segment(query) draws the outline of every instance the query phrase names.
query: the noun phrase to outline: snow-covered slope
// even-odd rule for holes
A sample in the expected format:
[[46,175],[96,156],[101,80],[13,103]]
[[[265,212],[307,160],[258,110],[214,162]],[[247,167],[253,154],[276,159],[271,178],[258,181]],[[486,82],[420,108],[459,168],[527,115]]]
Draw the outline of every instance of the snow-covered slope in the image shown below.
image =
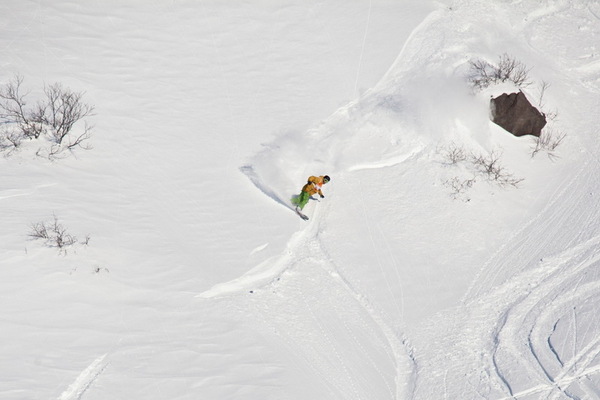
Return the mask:
[[[85,94],[96,107],[94,149],[54,163],[34,157],[35,143],[3,161],[0,200],[6,215],[0,231],[3,247],[1,276],[3,328],[0,397],[8,399],[207,398],[289,399],[600,398],[598,303],[598,180],[597,109],[600,104],[600,68],[597,41],[600,29],[600,4],[594,1],[506,1],[460,0],[446,4],[415,1],[400,1],[230,4],[215,1],[159,3],[21,3],[3,7],[3,80],[18,72],[35,91],[44,82],[62,81]],[[544,96],[544,108],[560,113],[550,126],[568,134],[554,161],[542,153],[531,158],[531,138],[514,138],[487,120],[488,98],[505,86],[474,93],[467,83],[468,61],[476,57],[493,61],[507,52],[531,67],[527,96],[538,102],[541,82],[551,83]],[[91,235],[89,246],[78,245],[65,255],[26,239],[29,225],[55,214],[77,236]],[[523,180],[516,189],[491,182],[466,162],[448,163],[446,151],[453,146],[475,154],[498,154],[506,173]],[[329,174],[333,180],[324,187],[325,199],[307,205],[308,223],[297,218],[288,202],[309,175]],[[449,184],[454,180],[475,182],[456,196]]]

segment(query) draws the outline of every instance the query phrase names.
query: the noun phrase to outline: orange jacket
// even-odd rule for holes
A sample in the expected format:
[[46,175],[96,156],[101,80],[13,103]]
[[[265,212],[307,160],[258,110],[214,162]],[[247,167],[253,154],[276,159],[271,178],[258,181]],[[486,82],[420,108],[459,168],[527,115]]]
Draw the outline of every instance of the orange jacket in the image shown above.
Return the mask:
[[321,188],[324,182],[323,180],[324,176],[314,177],[316,176],[309,176],[307,184],[303,185],[302,191],[307,193],[312,196],[312,195],[317,193],[322,196],[323,194],[321,190]]

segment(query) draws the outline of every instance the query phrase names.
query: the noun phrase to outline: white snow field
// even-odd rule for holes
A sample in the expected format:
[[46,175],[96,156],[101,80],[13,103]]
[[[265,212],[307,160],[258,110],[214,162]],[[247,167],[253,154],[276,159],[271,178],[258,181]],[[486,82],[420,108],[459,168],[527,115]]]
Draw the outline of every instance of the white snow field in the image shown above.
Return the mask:
[[[0,300],[0,398],[80,400],[133,399],[416,399],[600,399],[600,144],[600,3],[596,0],[502,0],[160,1],[8,1],[0,3],[0,85],[20,75],[33,104],[45,86],[56,82],[85,93],[84,100],[94,105],[92,150],[79,149],[56,161],[35,155],[41,142],[32,140],[0,158]],[[514,137],[489,121],[489,98],[516,87],[505,83],[474,91],[468,80],[470,60],[496,61],[505,53],[527,65],[531,84],[522,91],[551,117],[545,130],[567,134],[553,156],[542,151],[532,158],[532,137]],[[64,252],[29,237],[32,225],[55,218],[80,240]],[[289,202],[311,174],[333,178],[324,188],[325,197],[303,209],[311,220],[300,220]],[[503,175],[520,183],[504,186],[474,169],[469,155],[496,155]],[[448,157],[452,148],[467,155],[454,164]]]

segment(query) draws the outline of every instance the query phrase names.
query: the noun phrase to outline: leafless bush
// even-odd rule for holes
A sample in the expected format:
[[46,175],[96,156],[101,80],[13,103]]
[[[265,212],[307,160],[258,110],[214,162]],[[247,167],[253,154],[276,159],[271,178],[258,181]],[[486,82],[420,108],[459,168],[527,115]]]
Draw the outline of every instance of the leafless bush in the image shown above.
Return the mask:
[[25,100],[27,93],[23,94],[21,88],[23,77],[17,75],[0,89],[0,118],[7,129],[9,128],[20,133],[25,138],[37,138],[44,133],[44,128],[40,121],[37,107],[33,109],[27,108],[27,104]]
[[483,175],[489,180],[503,187],[510,186],[517,187],[524,180],[522,179],[516,178],[501,165],[500,160],[500,155],[497,151],[493,151],[487,155],[481,154],[471,154],[471,160],[477,171]]
[[[467,192],[474,186],[480,176],[493,183],[503,187],[511,186],[517,188],[523,180],[515,177],[501,165],[501,153],[495,150],[488,154],[480,154],[470,153],[463,147],[452,143],[438,151],[442,156],[446,165],[452,165],[465,164],[464,166],[474,174],[471,178],[461,178],[457,176],[442,181],[443,185],[450,189],[450,196],[454,199],[463,199],[467,201],[471,200],[467,197]],[[462,167],[462,175],[466,172]]]
[[4,151],[8,154],[16,150],[20,147],[23,140],[23,137],[21,133],[10,130],[0,131],[0,152]]
[[[17,147],[24,138],[37,139],[44,136],[52,143],[51,148],[38,152],[52,159],[65,150],[72,150],[78,147],[86,150],[90,148],[88,141],[91,137],[92,127],[83,119],[93,115],[93,106],[83,103],[83,92],[74,92],[58,83],[44,87],[44,98],[33,106],[28,106],[26,99],[27,93],[22,92],[23,77],[17,75],[3,86],[0,87],[0,122],[3,126],[0,130],[0,137],[5,144],[4,149]],[[74,126],[83,120],[84,124],[83,130],[75,133]]]
[[43,239],[47,240],[50,239],[50,234],[47,227],[46,223],[42,222],[38,222],[31,225],[31,230],[29,234],[29,237],[33,239]]
[[[57,217],[55,215],[52,222],[38,222],[31,225],[31,229],[29,235],[29,237],[35,240],[44,240],[46,245],[50,247],[54,247],[59,249],[59,252],[66,254],[67,248],[77,243],[77,238],[68,233],[65,227],[59,222]],[[85,240],[89,242],[89,237]]]
[[[452,178],[447,180],[442,183],[451,190],[450,194],[453,199],[458,199],[465,195],[468,190],[476,183],[476,178],[474,177],[470,179],[461,179],[457,177]],[[470,201],[467,197],[466,201]]]
[[552,160],[556,159],[558,157],[555,153],[556,149],[562,142],[566,138],[566,133],[556,130],[552,128],[548,128],[543,130],[540,136],[534,138],[534,144],[531,149],[531,158],[535,157],[539,152],[546,152],[547,156]]
[[511,81],[519,87],[524,87],[530,85],[529,76],[529,69],[521,62],[505,53],[499,57],[499,62],[496,71],[496,76],[500,82]]
[[551,85],[547,82],[542,80],[539,84],[538,87],[539,96],[538,105],[540,109],[541,109],[545,108],[544,97],[547,90],[550,86]]
[[546,92],[551,85],[545,81],[541,81],[538,86],[538,91],[539,95],[538,106],[542,113],[543,113],[547,120],[554,121],[558,119],[558,110],[548,111],[546,108],[545,99],[544,99]]
[[471,60],[470,63],[469,81],[476,89],[484,89],[491,85],[509,81],[513,83],[520,88],[528,86],[532,83],[529,79],[529,69],[521,62],[505,53],[500,56],[497,64],[493,64],[481,59]]
[[56,143],[44,148],[40,148],[36,153],[36,155],[51,160],[57,160],[66,157],[66,150],[71,151],[78,147],[89,151],[92,147],[88,141],[91,137],[91,128],[86,124],[83,132],[77,136],[68,136],[68,140],[60,144]]
[[464,161],[467,159],[467,154],[464,148],[454,143],[450,143],[447,147],[440,150],[440,152],[446,164],[454,165]]
[[[39,105],[37,113],[41,121],[46,125],[50,127],[51,136],[55,143],[62,144],[64,139],[71,133],[73,126],[79,121],[93,113],[93,107],[82,102],[83,93],[77,93],[65,88],[60,83],[56,83],[43,89],[46,95],[46,103]],[[85,133],[88,133],[90,129],[86,123]],[[76,139],[74,143],[82,141]]]

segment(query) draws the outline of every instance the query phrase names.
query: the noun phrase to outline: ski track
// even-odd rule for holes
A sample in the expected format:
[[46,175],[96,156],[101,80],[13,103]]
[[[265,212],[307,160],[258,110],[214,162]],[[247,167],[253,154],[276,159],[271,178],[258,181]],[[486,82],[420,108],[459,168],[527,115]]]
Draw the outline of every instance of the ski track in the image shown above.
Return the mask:
[[[597,190],[600,184],[597,168],[597,146],[580,146],[586,149],[577,161],[580,165],[577,170],[562,176],[548,202],[538,213],[511,235],[511,239],[497,249],[477,272],[457,309],[443,312],[439,319],[432,319],[429,324],[446,323],[447,331],[432,326],[433,338],[423,340],[417,358],[419,369],[415,399],[448,398],[521,399],[600,399],[600,321],[594,306],[600,299],[600,233],[597,223],[600,218]],[[582,84],[591,91],[598,93],[598,62],[569,60],[570,66],[588,73]],[[444,386],[437,388],[437,381],[443,378]]]
[[[306,293],[303,287],[307,283],[325,287],[331,285],[344,293],[356,303],[369,319],[356,315],[351,319],[358,319],[363,322],[358,330],[368,332],[378,347],[389,347],[390,351],[387,355],[388,361],[395,365],[393,386],[386,378],[386,374],[357,337],[355,331],[343,317],[339,321],[344,329],[342,335],[349,338],[363,358],[364,364],[360,367],[374,371],[381,379],[390,399],[407,398],[412,389],[410,383],[416,374],[414,362],[410,356],[410,349],[407,344],[387,322],[384,318],[340,273],[334,262],[320,244],[319,235],[322,229],[321,214],[327,215],[328,202],[320,202],[306,228],[294,234],[290,240],[284,254],[267,261],[236,280],[216,285],[207,291],[195,296],[207,299],[225,297],[238,297],[252,292],[255,299],[260,293],[268,295],[265,300],[267,304],[255,305],[252,312],[263,315],[261,319],[275,333],[285,331],[288,338],[284,340],[293,351],[299,354],[316,371],[315,375],[326,381],[332,392],[341,398],[364,399],[366,395],[364,389],[358,387],[356,381],[360,374],[353,365],[348,365],[344,354],[338,350],[336,327],[322,321],[309,300],[310,295]],[[305,311],[296,308],[290,315],[307,315],[308,321],[287,320],[275,321],[264,310],[273,306],[273,299],[268,297],[274,293],[294,289],[298,292],[289,296],[289,300],[302,299],[298,306]],[[335,359],[335,364],[344,378],[339,377],[339,372],[331,373],[331,365],[322,359],[324,355],[305,350],[314,347],[314,343],[306,343],[308,332],[295,332],[288,330],[297,323],[306,324],[318,330],[318,335],[326,344],[327,349]],[[309,271],[307,265],[313,265],[324,273],[328,282],[316,282]],[[340,307],[339,301],[326,296],[329,309],[337,309],[340,314],[349,306]],[[297,273],[303,276],[301,284],[291,282]],[[375,339],[379,337],[385,338],[385,342]],[[295,266],[302,266],[302,271],[298,270]]]
[[253,249],[250,253],[250,255],[253,255],[262,251],[269,246],[269,243],[265,243],[265,244],[259,246]]
[[[456,310],[456,324],[450,328],[450,334],[431,340],[431,349],[423,349],[416,360],[419,364],[419,381],[415,399],[443,398],[454,398],[459,391],[466,399],[469,393],[491,399],[599,399],[600,361],[600,337],[596,336],[600,322],[594,307],[600,296],[600,234],[546,260],[535,268],[525,270],[480,298],[474,300]],[[444,382],[450,382],[450,390],[445,387],[435,388],[436,377],[444,375]],[[455,365],[450,371],[439,371],[438,365]],[[571,346],[559,346],[558,338],[571,342]],[[464,327],[458,330],[456,325]],[[470,327],[479,327],[474,331]]]
[[[493,350],[495,371],[501,383],[505,386],[510,398],[522,398],[534,394],[542,394],[550,399],[575,398],[571,391],[582,391],[590,398],[597,398],[597,394],[580,386],[572,389],[571,385],[584,377],[596,374],[600,369],[600,365],[591,365],[599,362],[598,357],[600,353],[600,338],[594,338],[570,355],[563,351],[558,351],[552,344],[552,337],[560,320],[568,317],[577,306],[600,295],[600,282],[595,274],[600,262],[600,235],[581,245],[568,250],[534,270],[523,273],[513,284],[506,285],[504,295],[509,295],[525,291],[515,302],[507,306],[494,335],[497,339],[496,346]],[[582,273],[593,276],[595,280],[580,287]],[[524,287],[522,282],[530,282],[530,288]],[[520,375],[526,374],[525,378],[515,375],[514,370]],[[516,370],[513,365],[520,365]]]
[[[495,252],[482,267],[462,299],[463,303],[470,299],[483,295],[489,288],[502,283],[511,278],[517,268],[531,268],[549,256],[587,239],[596,231],[591,225],[589,230],[580,228],[600,218],[600,213],[597,204],[599,200],[594,197],[589,188],[594,188],[600,186],[600,179],[593,173],[596,161],[590,156],[574,176],[567,176],[550,197],[548,204],[527,223],[511,235],[515,240],[508,241]],[[561,230],[552,230],[551,226],[562,226]],[[574,236],[570,234],[574,232],[584,232]],[[558,208],[556,204],[564,204]],[[596,203],[592,207],[591,202]],[[528,255],[526,259],[522,257]]]
[[284,199],[263,181],[259,176],[252,165],[245,165],[240,168],[240,171],[247,176],[254,185],[264,194],[279,204],[289,209],[294,210],[290,203]]
[[95,360],[84,370],[80,374],[70,387],[62,393],[58,400],[81,400],[85,393],[95,381],[108,365],[106,353]]
[[[420,381],[415,398],[422,399],[455,395],[456,391],[476,393],[484,398],[503,399],[600,399],[600,338],[596,333],[600,328],[600,319],[592,306],[598,303],[600,295],[600,234],[593,223],[600,218],[595,196],[590,196],[589,189],[600,186],[600,178],[595,175],[594,161],[590,158],[570,181],[565,179],[553,197],[553,201],[525,225],[514,237],[519,239],[505,245],[493,255],[476,277],[458,309],[448,312],[451,316],[442,320],[453,324],[448,329],[448,336],[431,339],[432,349],[422,349],[418,357]],[[444,388],[431,390],[435,376],[442,376],[436,365],[448,365],[448,361],[439,360],[440,357],[452,357],[457,367],[444,378],[452,384],[450,393]],[[466,366],[479,365],[483,375],[479,376],[471,368],[461,369],[462,362]],[[458,381],[469,382],[470,388],[459,388]],[[552,230],[549,226],[562,226],[560,230]],[[564,204],[554,208],[552,204]]]
[[410,159],[414,159],[417,155],[423,151],[423,147],[419,147],[408,154],[402,154],[390,157],[386,159],[380,160],[376,162],[356,165],[348,168],[348,172],[352,172],[369,169],[377,169],[391,167],[395,166],[404,162]]
[[[545,258],[534,266],[535,253],[531,256],[530,268],[512,276],[505,281],[502,295],[498,298],[484,295],[488,303],[504,304],[503,309],[486,312],[492,315],[502,315],[497,320],[497,327],[494,334],[495,345],[492,351],[494,368],[498,381],[505,389],[510,398],[525,398],[536,395],[543,395],[550,399],[579,398],[571,392],[583,394],[589,398],[597,398],[598,391],[590,389],[590,385],[576,384],[580,379],[597,373],[600,350],[599,339],[594,339],[579,348],[580,340],[596,321],[577,321],[577,306],[600,296],[600,285],[596,271],[600,262],[600,236],[595,236],[574,247],[561,241],[562,236],[546,238],[550,242],[543,248],[552,248],[556,251],[560,248],[554,242],[563,244],[566,249],[552,257]],[[495,257],[522,251],[543,235],[538,234],[548,224],[566,224],[566,220],[578,225],[582,219],[580,214],[588,212],[588,208],[581,205],[581,181],[589,179],[591,174],[586,177],[580,173],[569,185],[563,185],[559,196],[569,195],[573,207],[565,207],[571,211],[548,216],[547,212],[551,207],[544,210],[529,223],[517,237],[531,238],[521,242],[517,249],[500,251]],[[572,355],[552,345],[552,337],[561,319],[570,321],[573,342]],[[510,257],[495,267],[486,270],[509,270],[509,262],[517,262]],[[498,279],[495,272],[480,276],[480,280],[492,286],[490,282]],[[512,370],[517,370],[528,378],[514,376]],[[538,226],[534,232],[528,231],[533,226]],[[578,329],[585,324],[586,330]],[[587,283],[581,285],[584,277]]]
[[28,190],[12,189],[8,189],[0,191],[0,200],[16,197],[26,196],[30,196],[34,194],[39,190],[47,187],[51,187],[56,185],[56,183],[52,183],[50,184],[41,184],[34,187]]
[[[598,317],[591,319],[577,318],[578,312],[587,303],[596,304],[600,295],[600,284],[597,271],[600,264],[600,232],[582,227],[599,218],[597,205],[591,206],[587,188],[598,187],[598,180],[591,165],[594,161],[590,157],[570,182],[562,184],[550,203],[515,235],[524,239],[504,246],[489,260],[474,281],[466,297],[485,299],[486,303],[503,305],[501,309],[487,310],[488,315],[499,315],[493,335],[493,368],[497,381],[507,395],[506,399],[546,398],[551,399],[580,398],[599,399],[600,388],[593,386],[599,381],[600,359],[600,338],[587,336],[598,330]],[[571,346],[557,346],[552,340],[558,328],[568,323],[569,333],[562,332],[563,340],[571,342]],[[504,288],[492,295],[486,294],[484,290],[499,286]],[[529,259],[517,259],[515,254],[529,254]],[[560,231],[552,231],[549,226],[563,226]],[[520,273],[515,271],[516,266],[525,267]],[[463,305],[468,308],[469,300],[465,299]],[[560,209],[554,204],[564,204]],[[574,232],[586,232],[570,236]]]
[[[586,337],[585,332],[598,330],[590,328],[598,321],[585,321],[577,316],[578,306],[600,296],[600,286],[596,272],[600,259],[596,250],[600,245],[600,236],[593,222],[599,220],[598,204],[588,191],[600,186],[593,158],[588,156],[576,173],[563,176],[547,204],[522,227],[482,265],[462,299],[460,308],[456,311],[461,317],[450,316],[445,322],[450,324],[455,317],[459,327],[448,327],[450,338],[439,338],[442,344],[421,343],[424,347],[431,344],[434,349],[418,354],[419,372],[418,377],[424,382],[417,382],[416,398],[467,398],[468,391],[478,398],[548,398],[552,399],[575,398],[598,399],[600,391],[592,386],[598,381],[600,339]],[[574,338],[571,352],[556,348],[553,343],[558,325],[563,325],[565,320],[570,324]],[[581,67],[589,72],[588,82],[597,82],[597,61]],[[452,386],[436,388],[436,379],[442,378]],[[455,365],[456,371],[440,371],[438,365]],[[480,372],[462,368],[460,364],[481,366]],[[558,13],[558,8],[541,15],[529,16],[539,18]],[[572,337],[563,333],[564,341]],[[448,362],[448,356],[455,362]]]

